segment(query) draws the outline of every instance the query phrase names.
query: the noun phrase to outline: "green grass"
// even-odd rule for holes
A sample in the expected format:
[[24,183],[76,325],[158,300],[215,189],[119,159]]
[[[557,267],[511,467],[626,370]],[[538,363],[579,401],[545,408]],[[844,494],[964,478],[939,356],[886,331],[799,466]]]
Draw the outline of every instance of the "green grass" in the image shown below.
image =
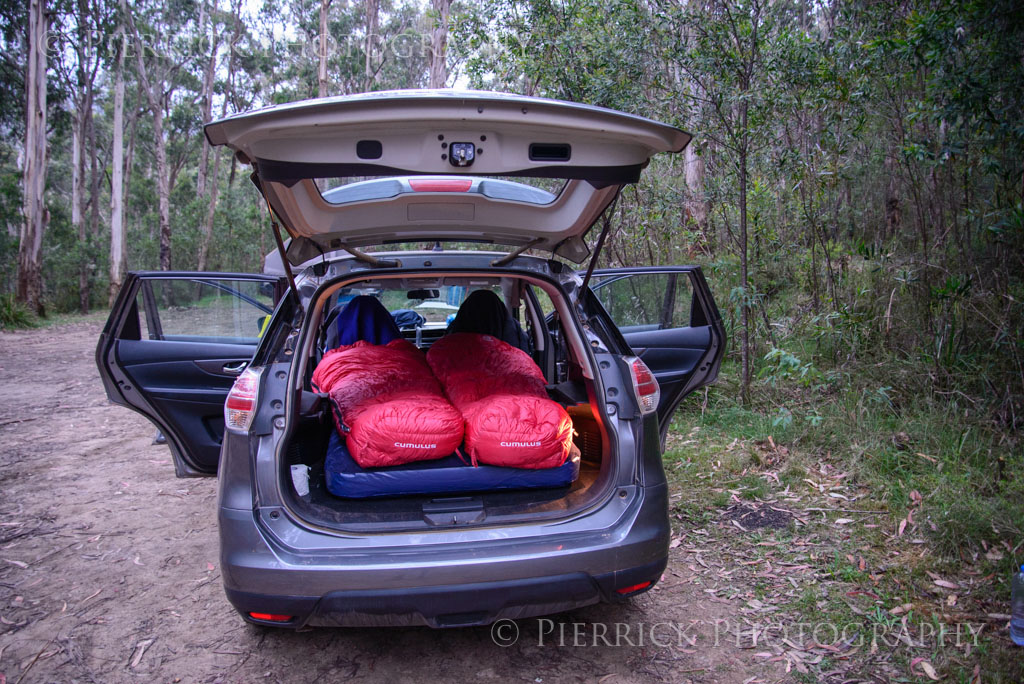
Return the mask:
[[22,329],[35,327],[35,318],[24,305],[17,301],[13,294],[2,294],[0,297],[0,329]]
[[[926,634],[952,619],[984,621],[986,613],[1008,613],[1009,577],[1024,559],[1024,453],[1019,434],[1005,423],[999,400],[967,389],[939,394],[928,385],[935,368],[929,360],[879,356],[836,364],[827,349],[818,355],[807,333],[796,329],[781,341],[815,368],[814,380],[772,369],[754,381],[750,405],[740,403],[736,359],[725,361],[718,386],[685,403],[675,418],[664,459],[683,524],[715,530],[721,510],[735,503],[734,492],[742,501],[769,500],[788,489],[803,496],[799,506],[874,511],[853,524],[836,526],[835,519],[849,514],[808,515],[809,525],[754,535],[721,534],[713,540],[737,557],[758,558],[758,541],[798,537],[811,543],[807,552],[791,548],[792,559],[813,564],[820,579],[778,599],[793,619],[856,625],[863,635],[899,624],[904,617],[911,632]],[[866,669],[892,667],[909,681],[912,656],[926,657],[950,681],[970,681],[975,663],[981,662],[984,681],[1024,682],[1024,662],[1010,644],[1002,626],[990,621],[977,647],[971,653],[940,648],[895,654],[890,663],[875,662],[869,653],[858,654]],[[837,493],[854,499],[829,498],[804,481],[821,482],[837,472],[845,475]],[[943,591],[933,584],[934,575],[960,584],[962,591]],[[895,616],[889,611],[908,602],[914,606],[906,615]],[[749,587],[759,597],[768,591],[752,578]],[[955,606],[943,603],[952,593],[959,594]],[[897,527],[909,516],[902,536]]]

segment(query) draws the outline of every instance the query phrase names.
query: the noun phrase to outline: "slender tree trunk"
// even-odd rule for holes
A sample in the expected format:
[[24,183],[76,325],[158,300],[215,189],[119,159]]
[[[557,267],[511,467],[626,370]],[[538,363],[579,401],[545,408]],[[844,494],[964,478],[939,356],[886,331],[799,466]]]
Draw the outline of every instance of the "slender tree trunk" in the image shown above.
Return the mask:
[[219,147],[214,153],[213,163],[207,210],[202,229],[202,234],[197,259],[197,270],[202,271],[206,270],[214,220],[219,187],[218,182],[219,169],[221,158],[221,151]]
[[72,103],[73,110],[72,121],[72,182],[71,219],[72,229],[77,235],[81,252],[79,256],[79,307],[83,314],[88,310],[87,294],[88,282],[88,267],[85,247],[87,238],[82,209],[84,180],[82,148],[84,144],[85,130],[85,114],[82,100],[78,99]]
[[706,234],[708,211],[708,204],[705,198],[704,182],[705,168],[704,159],[696,152],[696,144],[692,143],[685,149],[684,168],[685,181],[689,195],[687,213],[702,233]]
[[110,270],[109,283],[108,303],[111,307],[122,285],[126,261],[124,250],[125,240],[123,196],[124,180],[124,152],[123,148],[125,84],[124,79],[124,28],[119,26],[116,42],[119,50],[115,77],[112,146],[112,175],[110,208],[111,212]]
[[899,235],[901,222],[900,198],[898,191],[898,178],[892,151],[887,151],[884,163],[884,169],[886,178],[885,203],[884,209],[885,219],[883,230],[882,243]]
[[377,36],[379,29],[379,0],[365,0],[366,23],[365,62],[365,68],[364,91],[371,91],[376,80],[376,60],[375,56]]
[[[217,0],[213,0],[209,15],[210,29],[209,33],[210,47],[210,54],[205,68],[201,94],[202,120],[204,124],[209,123],[212,119],[212,103],[217,56],[219,44],[215,15],[217,11]],[[206,192],[209,163],[210,146],[205,136],[201,136],[201,158],[197,173],[197,194],[202,197]],[[205,32],[205,22],[201,22],[201,27]],[[206,4],[204,1],[203,7],[205,15]]]
[[740,130],[744,138],[741,142],[739,157],[739,212],[740,222],[739,231],[742,299],[741,304],[741,393],[744,403],[750,403],[750,371],[749,298],[747,196],[748,150],[746,137],[747,125],[747,104],[744,99],[740,104]]
[[[206,270],[208,266],[208,257],[219,191],[219,169],[222,155],[222,151],[220,147],[214,153],[214,158],[208,193],[209,197],[197,258],[197,270],[202,271]],[[233,48],[229,52],[228,56],[226,89],[222,103],[220,114],[221,119],[228,114],[228,102],[234,91],[235,55]],[[233,21],[233,27],[230,45],[234,47],[239,37],[242,24],[236,15]]]
[[46,37],[48,24],[44,0],[29,0],[28,32],[26,67],[26,125],[23,174],[24,184],[23,209],[24,218],[19,239],[17,297],[38,314],[44,314],[42,298],[41,247],[49,216],[45,204],[45,186],[47,166],[46,134],[47,130]]
[[94,87],[91,81],[87,84],[87,92],[84,111],[88,135],[86,139],[90,160],[89,204],[90,210],[89,226],[82,236],[82,244],[87,258],[84,261],[80,286],[80,309],[82,313],[88,313],[91,301],[91,293],[92,275],[94,267],[92,249],[99,231],[100,172],[99,167],[100,152],[95,129],[95,119],[93,115]]
[[322,98],[327,96],[328,92],[328,74],[327,70],[329,37],[328,30],[328,10],[331,0],[320,0],[319,29],[320,29],[318,51],[319,55],[318,78],[318,97]]
[[138,111],[133,111],[129,123],[125,125],[129,130],[128,142],[125,155],[125,164],[124,187],[131,188],[131,178],[134,166],[134,155],[138,129]]
[[[152,132],[157,180],[159,225],[159,265],[161,270],[171,270],[171,234],[169,200],[172,184],[167,157],[167,143],[164,133],[164,121],[173,89],[173,70],[160,72],[160,78],[153,78],[144,59],[144,50],[136,50],[137,67],[142,92],[146,98],[153,117]],[[143,44],[129,12],[127,19],[136,44]]]
[[432,8],[435,14],[433,27],[431,35],[431,52],[429,76],[429,87],[433,89],[445,88],[447,83],[448,75],[446,56],[447,37],[451,0],[432,0]]
[[171,231],[169,213],[169,198],[171,187],[171,181],[168,167],[166,143],[163,131],[163,125],[165,112],[163,98],[153,110],[153,134],[154,140],[158,195],[159,229],[159,265],[161,270],[171,271]]

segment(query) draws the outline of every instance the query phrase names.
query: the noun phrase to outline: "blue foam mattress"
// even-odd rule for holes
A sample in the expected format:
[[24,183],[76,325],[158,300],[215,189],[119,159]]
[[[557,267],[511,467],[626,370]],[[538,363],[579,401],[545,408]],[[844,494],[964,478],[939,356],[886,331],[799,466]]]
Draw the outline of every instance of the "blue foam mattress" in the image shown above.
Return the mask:
[[579,473],[579,452],[574,449],[570,457],[562,466],[546,469],[525,469],[480,465],[475,467],[464,462],[455,454],[436,460],[415,462],[406,465],[376,468],[362,468],[352,458],[339,434],[332,430],[324,466],[328,491],[338,497],[352,498],[392,497],[406,495],[442,494],[566,486],[575,481]]

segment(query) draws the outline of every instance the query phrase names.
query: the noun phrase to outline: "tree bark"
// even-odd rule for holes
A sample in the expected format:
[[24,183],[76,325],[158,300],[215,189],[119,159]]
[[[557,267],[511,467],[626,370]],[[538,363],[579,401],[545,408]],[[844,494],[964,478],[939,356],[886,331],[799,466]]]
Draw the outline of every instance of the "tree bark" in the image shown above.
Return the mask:
[[[219,147],[214,153],[214,157],[207,210],[202,227],[202,233],[197,258],[197,271],[207,270],[209,250],[215,216],[215,212],[219,191],[219,185],[218,180],[222,151]],[[226,117],[228,109],[228,101],[233,92],[235,68],[235,55],[233,47],[236,43],[239,37],[242,24],[238,17],[234,17],[232,35],[228,60],[227,88],[225,92],[220,114],[221,118]]]
[[744,99],[740,104],[740,130],[742,138],[739,154],[739,203],[740,231],[739,242],[742,296],[741,305],[741,394],[745,405],[750,403],[750,344],[749,325],[750,321],[748,260],[749,262],[748,243],[747,189],[748,162],[747,131],[747,103]]
[[92,272],[95,267],[93,262],[92,247],[99,231],[100,171],[99,164],[100,152],[95,129],[95,119],[93,115],[94,89],[93,81],[91,78],[86,86],[86,93],[84,111],[87,135],[86,139],[90,157],[89,202],[90,214],[88,230],[82,232],[80,237],[86,257],[83,261],[80,286],[80,309],[82,313],[88,313],[91,301]]
[[117,33],[116,43],[118,47],[118,55],[115,78],[112,142],[112,174],[110,207],[111,217],[111,236],[108,305],[112,305],[122,285],[126,263],[124,248],[125,240],[123,199],[124,177],[124,151],[123,147],[124,129],[124,108],[125,92],[124,69],[124,28],[120,26]]
[[[163,72],[159,80],[151,78],[144,57],[144,50],[135,50],[142,92],[146,98],[153,117],[152,128],[154,143],[155,171],[157,179],[159,226],[159,268],[168,272],[171,268],[171,231],[169,215],[169,197],[171,189],[171,183],[167,159],[167,145],[163,129],[166,110],[173,86],[165,90],[166,82],[170,74]],[[140,46],[142,42],[129,13],[128,20],[132,30],[135,43]]]
[[447,37],[451,0],[432,0],[432,9],[436,14],[431,35],[431,48],[429,78],[429,87],[433,89],[445,88],[448,77],[446,54]]
[[159,231],[159,268],[166,271],[171,270],[171,232],[169,216],[170,176],[168,169],[166,142],[164,136],[163,127],[165,99],[162,96],[153,108],[153,128],[158,195]]
[[376,80],[376,68],[375,49],[379,27],[379,0],[365,0],[366,23],[365,62],[365,70],[364,91],[371,91]]
[[[210,43],[210,54],[205,68],[201,93],[202,120],[205,125],[212,120],[212,103],[216,62],[219,45],[219,38],[216,25],[217,0],[213,0],[208,16],[210,25],[209,37]],[[209,163],[210,146],[205,136],[201,136],[202,140],[201,158],[197,173],[197,195],[202,196],[206,191]],[[201,30],[205,30],[205,22],[201,22]],[[205,15],[206,2],[203,6]]]
[[82,205],[84,180],[82,151],[85,134],[85,113],[81,102],[73,99],[72,104],[74,111],[72,118],[72,182],[71,219],[72,229],[78,236],[80,248],[84,251],[79,257],[79,307],[83,314],[88,311],[88,268],[84,252],[87,237],[83,217]]
[[696,144],[692,142],[686,148],[684,154],[684,174],[689,196],[686,209],[688,217],[693,221],[707,239],[707,221],[709,210],[705,195],[704,185],[705,165],[704,159],[696,152]]
[[47,130],[47,78],[46,39],[48,23],[44,0],[29,0],[28,32],[26,64],[26,125],[23,174],[24,184],[23,208],[24,220],[19,238],[17,298],[38,314],[45,314],[42,298],[41,250],[42,238],[48,224],[49,215],[45,205],[45,186],[47,166],[46,134]]
[[318,49],[319,60],[318,71],[318,97],[322,98],[327,96],[328,92],[328,75],[327,71],[329,35],[328,34],[328,10],[331,0],[320,0],[319,28],[320,30],[319,36]]

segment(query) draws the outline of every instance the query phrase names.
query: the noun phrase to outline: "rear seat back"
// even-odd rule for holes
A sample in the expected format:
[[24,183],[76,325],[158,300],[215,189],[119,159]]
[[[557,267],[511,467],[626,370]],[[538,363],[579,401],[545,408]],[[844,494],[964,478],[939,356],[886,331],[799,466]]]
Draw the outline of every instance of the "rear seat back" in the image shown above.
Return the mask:
[[353,344],[358,341],[365,341],[375,345],[382,345],[403,337],[390,313],[376,298],[366,295],[360,295],[347,302],[341,310],[332,320],[329,314],[325,338],[325,351]]
[[498,296],[490,290],[476,290],[467,297],[460,307],[455,318],[447,329],[446,334],[461,333],[474,333],[492,336],[524,351],[528,350],[528,339],[521,327]]

